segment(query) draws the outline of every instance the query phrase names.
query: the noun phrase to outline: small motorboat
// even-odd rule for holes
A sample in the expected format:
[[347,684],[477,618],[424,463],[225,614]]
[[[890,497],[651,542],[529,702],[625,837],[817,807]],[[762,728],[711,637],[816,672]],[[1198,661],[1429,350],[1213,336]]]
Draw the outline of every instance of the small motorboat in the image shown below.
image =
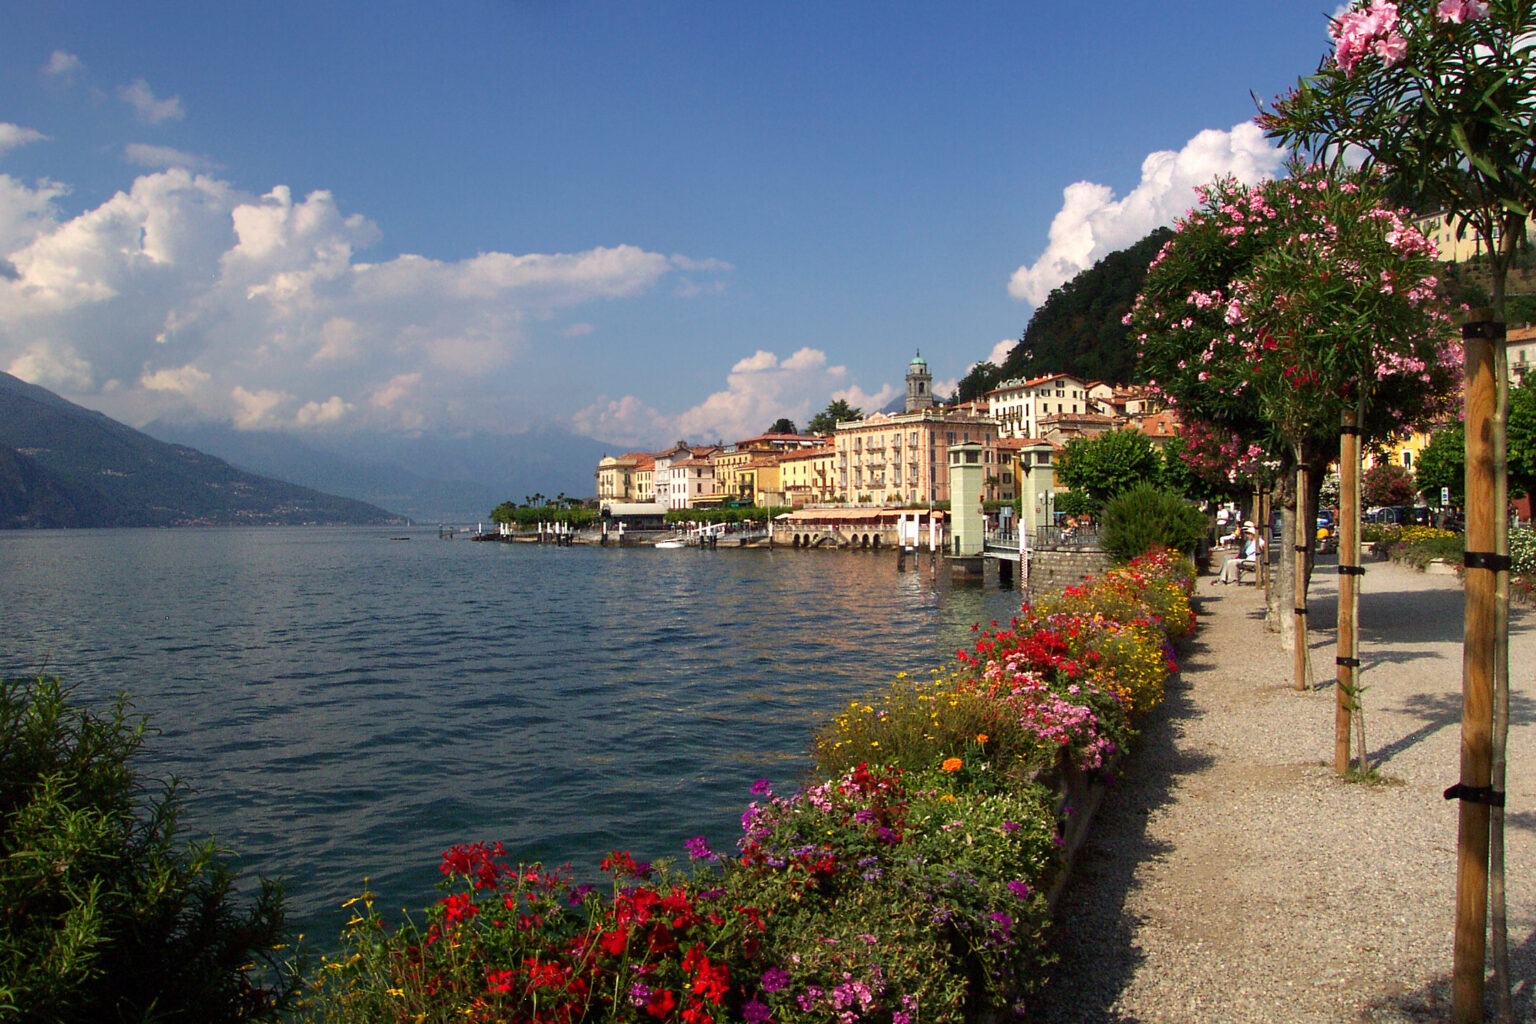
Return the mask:
[[682,540],[671,539],[655,542],[654,547],[661,549],[679,549],[686,547],[686,542]]

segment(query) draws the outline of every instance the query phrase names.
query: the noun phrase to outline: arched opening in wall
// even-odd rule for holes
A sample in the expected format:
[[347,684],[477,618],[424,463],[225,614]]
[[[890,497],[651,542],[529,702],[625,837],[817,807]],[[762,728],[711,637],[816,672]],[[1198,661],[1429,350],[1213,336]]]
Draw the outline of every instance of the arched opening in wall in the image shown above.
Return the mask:
[[876,551],[880,550],[881,546],[881,538],[877,535],[875,535],[872,540],[872,549]]
[[860,539],[860,549],[868,549],[870,545],[870,538],[868,534],[863,534]]
[[801,545],[801,538],[799,534],[794,534],[792,537],[792,548],[799,548]]

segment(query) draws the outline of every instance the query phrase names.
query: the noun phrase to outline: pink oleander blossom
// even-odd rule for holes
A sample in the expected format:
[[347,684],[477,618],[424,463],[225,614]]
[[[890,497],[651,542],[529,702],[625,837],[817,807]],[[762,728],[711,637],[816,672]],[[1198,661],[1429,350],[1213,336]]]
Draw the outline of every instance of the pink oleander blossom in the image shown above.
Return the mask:
[[1461,24],[1465,22],[1486,18],[1489,12],[1489,4],[1483,0],[1441,0],[1436,10],[1436,18],[1443,23]]

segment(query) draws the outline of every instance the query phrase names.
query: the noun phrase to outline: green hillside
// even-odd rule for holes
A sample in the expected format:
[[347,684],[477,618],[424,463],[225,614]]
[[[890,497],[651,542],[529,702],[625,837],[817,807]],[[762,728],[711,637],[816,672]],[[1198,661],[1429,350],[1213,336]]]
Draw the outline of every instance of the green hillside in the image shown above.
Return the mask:
[[79,407],[46,390],[0,372],[0,528],[39,527],[230,525],[370,524],[398,523],[400,518],[374,506],[244,472],[192,448],[162,443],[96,412]]
[[1019,341],[1001,367],[1000,379],[1066,372],[1087,379],[1126,384],[1136,379],[1136,349],[1120,319],[1128,312],[1145,279],[1149,263],[1173,232],[1161,227],[1130,247],[1109,254],[1068,282],[1053,290],[1033,315]]

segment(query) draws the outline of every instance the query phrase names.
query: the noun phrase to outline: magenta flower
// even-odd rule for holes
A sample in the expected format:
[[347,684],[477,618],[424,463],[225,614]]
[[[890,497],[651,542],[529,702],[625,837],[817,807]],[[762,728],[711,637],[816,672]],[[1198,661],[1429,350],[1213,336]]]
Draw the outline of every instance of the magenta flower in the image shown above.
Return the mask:
[[773,967],[764,972],[760,980],[761,990],[766,993],[773,993],[783,989],[790,983],[790,976],[784,969]]

